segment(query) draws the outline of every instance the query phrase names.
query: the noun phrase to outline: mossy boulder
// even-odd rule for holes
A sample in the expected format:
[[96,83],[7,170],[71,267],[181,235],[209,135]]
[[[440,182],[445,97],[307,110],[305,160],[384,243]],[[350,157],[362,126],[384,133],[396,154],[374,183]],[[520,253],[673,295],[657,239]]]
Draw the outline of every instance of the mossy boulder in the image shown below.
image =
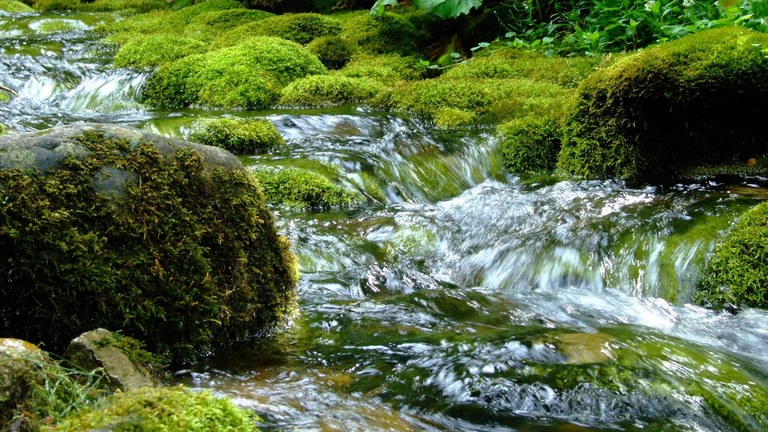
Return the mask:
[[365,12],[343,22],[343,29],[340,36],[360,47],[362,51],[374,54],[397,54],[406,56],[420,54],[426,39],[424,34],[402,16],[390,13],[373,16]]
[[313,13],[301,13],[272,16],[254,23],[244,24],[224,34],[216,41],[215,45],[220,47],[233,45],[245,38],[253,36],[271,36],[278,37],[304,45],[319,37],[339,34],[341,30],[341,24],[336,20],[330,17]]
[[148,80],[142,93],[143,101],[156,107],[186,107],[192,105],[202,105],[211,107],[257,109],[270,107],[278,100],[280,87],[291,81],[312,74],[325,73],[326,69],[319,60],[297,43],[274,37],[254,37],[238,45],[202,54],[189,56],[159,68]]
[[367,78],[352,78],[339,75],[313,75],[294,81],[284,89],[279,104],[284,105],[305,107],[310,106],[322,106],[346,104],[363,104],[370,101],[386,89],[383,83]]
[[41,34],[66,33],[87,30],[91,28],[81,21],[73,19],[46,19],[48,18],[31,23],[30,28]]
[[267,201],[273,204],[297,208],[318,210],[349,207],[358,201],[356,195],[331,181],[328,177],[317,171],[296,167],[282,167],[278,168],[266,166],[255,167],[254,172],[262,187]]
[[202,13],[192,18],[189,23],[192,26],[204,26],[212,30],[227,31],[232,29],[240,25],[248,23],[255,22],[274,16],[272,13],[260,10],[244,9],[227,9]]
[[419,59],[409,56],[401,56],[396,54],[374,55],[360,53],[356,53],[345,67],[339,70],[338,73],[346,76],[358,78],[372,78],[389,85],[402,80],[419,80],[424,78],[424,68],[419,66]]
[[133,13],[144,13],[156,10],[167,9],[171,6],[167,0],[96,0],[91,2],[81,3],[78,10],[92,12],[110,12]]
[[27,5],[21,2],[14,0],[0,0],[0,11],[11,13],[30,13],[34,12],[34,9]]
[[524,117],[504,123],[497,128],[500,139],[498,147],[502,157],[502,162],[509,172],[522,176],[527,176],[545,174],[551,174],[556,166],[561,144],[561,129],[557,121],[549,117]]
[[694,298],[697,302],[715,307],[720,307],[733,305],[763,308],[768,308],[768,201],[758,205],[747,211],[728,234],[716,247],[705,272],[705,276]]
[[622,58],[610,66],[593,73],[579,85],[576,104],[566,123],[563,145],[558,165],[564,172],[580,176],[637,178],[668,177],[694,166],[721,162],[735,158],[747,158],[766,152],[765,139],[768,127],[761,114],[768,108],[768,60],[763,49],[768,45],[768,35],[737,27],[727,27],[702,32],[650,48],[640,53]]
[[335,70],[343,68],[351,59],[355,51],[355,47],[347,40],[337,36],[324,36],[314,40],[307,45],[307,49],[313,54],[317,56],[320,61],[330,70]]
[[265,153],[286,143],[275,126],[268,119],[241,119],[219,118],[217,119],[206,119],[195,122],[191,127],[190,140],[201,144],[220,147],[237,154],[248,154]]
[[79,8],[81,4],[80,0],[34,0],[33,5],[34,9],[41,11],[64,10],[75,10]]
[[24,340],[7,338],[0,338],[0,430],[12,430],[11,425],[15,417],[19,414],[19,410],[31,396],[36,386],[43,382],[45,376],[38,364],[51,362],[49,358],[40,348]]
[[44,343],[50,349],[60,353],[72,337],[97,326],[118,330],[145,343],[150,352],[169,355],[173,362],[182,362],[282,323],[294,310],[295,263],[287,241],[278,235],[257,183],[235,156],[225,150],[168,139],[133,129],[112,125],[86,124],[0,137],[0,273],[5,275],[0,288],[0,333]]
[[[439,121],[443,127],[462,126],[469,124],[491,124],[531,115],[546,115],[555,116],[564,111],[570,94],[568,90],[556,84],[522,79],[454,79],[439,78],[412,82],[396,87],[387,98],[382,98],[379,103],[385,107],[414,113],[429,121]],[[453,118],[460,123],[452,126],[447,120]]]
[[205,44],[197,40],[181,36],[165,34],[154,34],[152,35],[141,35],[128,41],[120,47],[113,61],[114,65],[118,67],[137,67],[141,68],[154,67],[177,60],[189,55],[204,52]]
[[254,432],[258,431],[259,418],[253,412],[237,407],[231,400],[216,397],[208,391],[195,392],[181,387],[169,388],[146,388],[114,394],[96,406],[87,408],[67,417],[64,421],[53,427],[42,429],[63,432],[77,432],[91,430],[106,430],[143,432],[166,431],[233,431]]

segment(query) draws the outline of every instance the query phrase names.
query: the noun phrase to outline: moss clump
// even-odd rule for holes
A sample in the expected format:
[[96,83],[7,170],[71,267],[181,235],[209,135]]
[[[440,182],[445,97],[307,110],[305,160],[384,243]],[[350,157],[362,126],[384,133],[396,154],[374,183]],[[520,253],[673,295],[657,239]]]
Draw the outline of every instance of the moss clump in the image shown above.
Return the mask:
[[300,106],[321,106],[369,102],[385,89],[384,85],[374,80],[366,78],[353,78],[336,75],[313,75],[294,81],[283,90],[283,95],[279,103],[283,105]]
[[562,87],[555,84],[519,79],[487,79],[463,80],[439,78],[428,80],[418,81],[397,87],[387,99],[381,102],[385,107],[412,112],[430,121],[435,121],[439,114],[445,128],[455,125],[445,124],[445,113],[461,113],[458,118],[461,122],[455,126],[464,126],[469,114],[473,114],[473,124],[493,123],[531,115],[550,115],[554,117],[563,112],[570,93]]
[[768,203],[762,203],[747,211],[740,219],[736,225],[717,246],[706,270],[706,275],[693,299],[698,302],[719,307],[731,305],[768,308]]
[[222,161],[220,166],[205,165],[199,151],[152,135],[113,126],[83,126],[83,130],[75,127],[51,130],[50,136],[19,135],[5,139],[2,160],[15,166],[27,166],[23,148],[12,143],[41,138],[47,145],[61,138],[62,145],[81,157],[67,156],[44,173],[12,167],[0,171],[0,271],[5,277],[0,289],[0,333],[16,335],[27,340],[44,342],[51,349],[61,351],[73,336],[96,327],[117,329],[146,343],[149,350],[180,362],[241,339],[282,322],[293,310],[294,271],[284,258],[290,254],[280,240],[254,177],[223,151],[201,147],[209,160]]
[[337,35],[341,30],[341,25],[337,20],[323,15],[312,13],[302,13],[273,16],[254,23],[246,24],[226,33],[216,41],[216,46],[230,46],[245,38],[252,36],[273,36],[293,41],[304,45],[319,37]]
[[195,3],[194,5],[182,8],[175,12],[175,16],[182,22],[185,24],[189,24],[191,20],[199,15],[210,12],[235,9],[245,9],[244,5],[236,0],[206,0],[206,1]]
[[259,21],[272,16],[274,14],[261,10],[239,9],[228,9],[201,13],[190,20],[189,24],[194,26],[201,25],[213,30],[220,30],[218,31],[230,30],[237,26],[248,23]]
[[75,10],[79,8],[81,4],[79,0],[34,0],[33,5],[34,9],[41,11],[62,10]]
[[235,154],[252,154],[266,152],[286,143],[279,132],[268,119],[236,119],[220,118],[198,121],[193,124],[189,140],[202,144],[224,148]]
[[319,210],[324,209],[349,207],[359,200],[354,194],[341,187],[336,185],[321,173],[314,171],[297,167],[275,168],[263,166],[255,168],[254,172],[263,189],[267,202],[274,204],[302,208]]
[[541,174],[551,174],[555,169],[561,144],[560,139],[561,130],[556,120],[546,117],[525,117],[502,124],[497,128],[500,136],[499,148],[504,166],[512,173],[517,175],[526,176]]
[[4,11],[10,13],[29,13],[34,12],[34,9],[27,5],[21,2],[14,0],[0,0],[0,11]]
[[330,70],[335,70],[343,68],[350,61],[356,48],[348,41],[337,36],[325,36],[316,39],[307,45],[308,51],[317,56],[320,61]]
[[199,41],[185,37],[165,34],[156,34],[147,36],[139,37],[130,40],[122,46],[120,48],[113,61],[114,65],[118,67],[154,67],[180,59],[186,56],[204,51],[205,45]]
[[478,56],[455,66],[445,73],[446,78],[468,79],[477,78],[523,78],[554,83],[568,87],[575,87],[594,70],[600,58],[589,57],[571,58],[547,57],[539,53],[522,51],[515,49],[504,49],[485,56]]
[[383,83],[390,85],[396,81],[407,80],[418,80],[424,78],[424,69],[420,67],[418,59],[414,57],[406,57],[395,54],[379,55],[375,56],[367,54],[359,54],[354,54],[349,63],[338,72],[345,76],[370,78],[378,80]]
[[419,54],[426,38],[415,26],[399,15],[388,13],[372,16],[368,13],[363,13],[344,22],[341,37],[346,39],[360,47],[361,51],[374,54],[396,54],[407,56]]
[[266,108],[274,104],[279,99],[279,87],[291,81],[312,74],[324,73],[326,69],[316,58],[296,43],[273,37],[255,37],[235,46],[214,51],[204,54],[189,56],[159,68],[148,80],[142,95],[143,101],[156,107],[185,107],[197,104],[213,107],[257,109]]
[[135,37],[145,37],[150,34],[167,33],[169,29],[180,28],[185,24],[177,17],[176,13],[170,10],[157,10],[142,14],[130,16],[122,20],[98,26],[94,29],[96,32],[110,34],[111,36],[107,38],[107,42],[115,42],[122,43]]
[[667,177],[693,166],[733,159],[736,154],[746,158],[764,152],[768,126],[759,113],[768,109],[768,61],[761,47],[768,46],[768,35],[733,26],[694,34],[621,59],[612,65],[596,72],[583,81],[578,90],[578,100],[566,124],[559,166],[564,172],[589,177],[617,177],[636,178]]
[[114,430],[142,432],[165,431],[238,431],[253,432],[259,430],[257,426],[260,420],[254,413],[238,407],[230,400],[216,397],[208,391],[195,392],[179,387],[171,388],[146,388],[112,395],[100,406],[89,408],[69,417],[54,427],[43,429],[57,431]]
[[8,126],[3,124],[0,124],[0,135],[2,135],[6,134],[9,130]]
[[171,6],[166,0],[96,0],[91,2],[83,3],[79,6],[79,10],[93,12],[108,12],[137,13],[144,13],[156,10],[167,9]]

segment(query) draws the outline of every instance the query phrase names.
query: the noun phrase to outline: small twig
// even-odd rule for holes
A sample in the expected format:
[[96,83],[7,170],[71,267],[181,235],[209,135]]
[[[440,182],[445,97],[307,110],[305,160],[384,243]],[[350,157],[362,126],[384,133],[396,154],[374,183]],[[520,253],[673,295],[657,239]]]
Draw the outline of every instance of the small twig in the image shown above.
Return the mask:
[[19,93],[14,90],[8,87],[1,85],[0,86],[0,90],[4,91],[14,96],[15,97],[19,97]]

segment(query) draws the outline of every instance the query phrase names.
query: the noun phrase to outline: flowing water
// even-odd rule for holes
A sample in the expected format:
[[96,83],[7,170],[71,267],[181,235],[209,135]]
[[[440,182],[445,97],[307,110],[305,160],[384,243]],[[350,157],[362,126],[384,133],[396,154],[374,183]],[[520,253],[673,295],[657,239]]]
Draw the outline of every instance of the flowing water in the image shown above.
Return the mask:
[[[689,184],[629,185],[619,181],[579,181],[545,178],[524,181],[505,174],[497,159],[494,137],[489,131],[438,132],[408,118],[361,110],[244,112],[151,111],[136,101],[147,73],[109,68],[110,52],[89,29],[114,17],[107,15],[44,16],[28,15],[0,16],[0,70],[3,84],[17,90],[20,96],[0,105],[0,122],[23,132],[81,120],[124,123],[169,136],[184,137],[192,120],[201,116],[267,116],[287,139],[287,145],[275,153],[242,158],[246,165],[286,166],[309,160],[333,165],[342,184],[365,199],[350,210],[317,212],[275,208],[279,229],[293,241],[302,272],[299,290],[301,313],[290,327],[268,338],[252,340],[177,373],[177,382],[229,396],[263,416],[265,430],[280,430],[655,431],[756,431],[768,429],[768,311],[711,311],[689,303],[709,251],[740,213],[768,197],[768,178],[711,179]],[[41,21],[67,19],[73,32],[44,32]]]

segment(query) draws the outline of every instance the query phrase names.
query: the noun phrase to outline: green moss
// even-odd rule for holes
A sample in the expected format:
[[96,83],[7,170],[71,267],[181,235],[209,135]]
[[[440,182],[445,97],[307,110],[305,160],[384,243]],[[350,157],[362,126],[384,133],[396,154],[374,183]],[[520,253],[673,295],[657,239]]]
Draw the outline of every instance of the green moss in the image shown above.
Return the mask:
[[131,39],[121,46],[113,61],[115,66],[120,67],[154,67],[180,59],[186,56],[204,51],[204,44],[196,40],[180,36],[164,34],[154,34]]
[[274,14],[261,10],[239,9],[228,9],[201,13],[190,20],[190,25],[202,25],[214,30],[229,30],[237,26],[248,23],[259,21],[272,16]]
[[439,78],[428,80],[418,81],[397,87],[387,99],[380,102],[384,107],[412,112],[430,121],[435,121],[438,113],[444,121],[447,113],[451,114],[462,122],[469,118],[468,114],[473,114],[473,124],[494,123],[531,115],[548,115],[555,117],[564,111],[570,92],[557,84],[519,79],[486,79],[464,80]]
[[208,119],[195,122],[192,126],[192,131],[190,135],[190,140],[197,143],[225,148],[235,154],[253,154],[266,152],[284,144],[284,140],[273,124],[268,119],[236,119],[220,118],[218,119]]
[[191,6],[185,7],[176,11],[174,14],[179,20],[185,24],[189,24],[191,20],[199,15],[210,12],[245,8],[244,5],[236,0],[206,0],[201,2],[196,2]]
[[352,78],[336,75],[313,75],[294,81],[283,90],[283,95],[279,103],[283,105],[300,106],[321,106],[357,103],[355,104],[366,103],[370,101],[385,89],[384,85],[377,81],[365,78]]
[[279,97],[279,87],[289,82],[307,75],[326,72],[324,66],[301,46],[293,42],[271,37],[254,37],[238,45],[199,55],[190,56],[164,66],[149,78],[142,95],[143,102],[160,107],[184,107],[197,104],[213,107],[257,109],[272,106]]
[[215,46],[221,47],[234,45],[245,38],[252,36],[275,36],[302,44],[306,44],[319,37],[339,34],[341,26],[337,20],[323,15],[312,13],[301,13],[299,14],[288,14],[269,17],[256,23],[251,23],[240,26],[225,34],[215,42]]
[[259,431],[257,424],[261,421],[254,413],[238,407],[230,400],[216,397],[208,391],[195,392],[179,387],[170,388],[148,388],[112,395],[100,406],[89,408],[70,417],[54,427],[42,429],[60,431],[113,430],[143,432],[166,431]]
[[560,148],[560,128],[556,120],[546,117],[523,117],[503,124],[498,127],[500,137],[499,148],[504,166],[513,174],[524,176],[543,174],[551,174],[555,169]]
[[334,184],[325,176],[319,172],[302,168],[295,167],[275,168],[264,166],[255,168],[254,172],[263,189],[267,202],[274,204],[301,208],[316,209],[316,210],[351,206],[358,201],[354,194],[341,187]]
[[335,70],[343,68],[350,61],[356,48],[348,41],[337,36],[325,36],[316,39],[307,45],[308,51],[317,56],[320,61],[330,70]]
[[350,61],[339,73],[345,76],[363,78],[372,78],[389,85],[397,81],[404,80],[418,80],[423,78],[424,70],[419,65],[418,59],[414,57],[406,57],[395,54],[379,55],[362,54],[358,53],[353,56]]
[[65,33],[87,29],[88,27],[79,21],[70,19],[43,19],[45,20],[38,21],[34,27],[37,32],[42,34]]
[[558,57],[550,58],[538,53],[522,51],[514,49],[505,49],[493,53],[487,56],[479,56],[466,61],[453,67],[444,74],[445,78],[526,78],[539,81],[544,81],[562,85],[568,87],[574,87],[593,71],[600,59],[593,57],[564,58]]
[[9,129],[8,125],[0,124],[0,135],[4,135],[4,134],[8,133]]
[[368,13],[361,13],[344,22],[341,37],[348,40],[361,48],[361,51],[374,54],[398,54],[406,56],[419,54],[425,41],[424,35],[403,17],[389,13],[373,16]]
[[[176,362],[209,352],[214,347],[225,346],[283,321],[293,311],[293,269],[282,258],[288,254],[277,235],[257,184],[248,170],[215,168],[206,169],[199,154],[191,149],[179,149],[172,158],[164,156],[146,139],[109,139],[98,128],[73,139],[88,152],[79,159],[69,157],[43,175],[18,169],[0,170],[0,270],[6,277],[0,291],[4,300],[0,307],[0,332],[44,343],[51,349],[61,350],[73,336],[96,327],[117,329],[146,343],[151,352],[167,354]],[[48,303],[33,299],[56,299]],[[113,185],[104,192],[104,182]]]
[[622,58],[585,79],[579,87],[576,104],[566,123],[563,145],[558,166],[566,173],[590,177],[626,177],[631,178],[668,177],[694,166],[750,157],[764,152],[764,137],[768,132],[768,125],[759,114],[768,108],[768,60],[760,47],[768,46],[768,36],[741,28],[729,27],[705,31],[650,48],[640,53]]
[[79,8],[81,4],[80,0],[34,0],[33,5],[34,9],[42,11],[61,10],[75,10]]
[[4,103],[8,102],[12,99],[11,94],[6,91],[2,90],[0,90],[0,103]]
[[97,0],[80,4],[79,10],[93,12],[110,12],[135,13],[144,13],[156,10],[169,9],[169,3],[165,0]]
[[14,0],[0,0],[0,11],[4,11],[10,13],[29,13],[34,12],[34,9],[27,5],[21,2]]
[[717,246],[706,270],[706,275],[700,286],[700,289],[694,297],[695,301],[719,307],[726,305],[733,305],[768,308],[768,202],[757,205],[745,213],[733,229]]
[[170,29],[182,28],[184,24],[177,16],[176,13],[170,10],[157,10],[146,13],[130,16],[122,20],[100,25],[93,30],[100,33],[112,34],[106,41],[113,42],[125,42],[125,38],[116,38],[117,35],[124,34],[129,34],[128,39],[145,36],[151,34],[164,33],[168,33]]

